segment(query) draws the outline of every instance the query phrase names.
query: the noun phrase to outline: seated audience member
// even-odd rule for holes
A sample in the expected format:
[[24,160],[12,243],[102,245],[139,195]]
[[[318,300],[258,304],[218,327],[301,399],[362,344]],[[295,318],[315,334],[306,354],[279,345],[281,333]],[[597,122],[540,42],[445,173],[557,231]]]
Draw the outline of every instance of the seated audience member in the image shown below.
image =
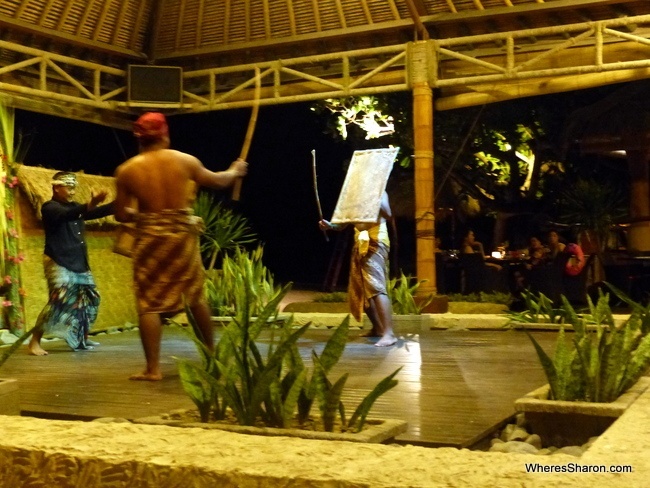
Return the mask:
[[547,241],[547,246],[549,250],[549,258],[554,259],[562,252],[563,252],[566,246],[562,241],[557,231],[552,230],[548,232]]
[[564,250],[564,252],[570,255],[566,264],[565,269],[565,273],[570,276],[577,276],[582,270],[586,264],[586,260],[582,248],[577,244],[572,242],[567,244]]
[[546,257],[549,252],[549,249],[545,248],[539,238],[532,236],[529,241],[529,245],[528,252],[529,257],[528,268],[541,264],[546,260]]
[[465,235],[462,242],[461,249],[461,253],[469,254],[474,253],[478,253],[485,257],[484,249],[482,243],[475,240],[475,235],[473,231],[469,230]]
[[[486,256],[484,250],[483,244],[480,242],[475,240],[475,235],[473,231],[469,230],[465,235],[463,239],[460,252],[463,254],[469,254],[476,253],[481,255],[485,260]],[[488,262],[487,265],[501,270],[501,266],[497,264]]]

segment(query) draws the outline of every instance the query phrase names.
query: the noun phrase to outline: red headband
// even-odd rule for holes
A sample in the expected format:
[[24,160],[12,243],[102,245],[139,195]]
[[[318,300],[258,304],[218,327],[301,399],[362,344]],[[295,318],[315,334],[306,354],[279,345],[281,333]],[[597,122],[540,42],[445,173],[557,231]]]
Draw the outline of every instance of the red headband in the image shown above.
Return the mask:
[[169,136],[168,127],[165,116],[161,113],[157,112],[147,112],[138,119],[134,124],[134,128],[133,132],[136,137],[140,139],[157,140]]

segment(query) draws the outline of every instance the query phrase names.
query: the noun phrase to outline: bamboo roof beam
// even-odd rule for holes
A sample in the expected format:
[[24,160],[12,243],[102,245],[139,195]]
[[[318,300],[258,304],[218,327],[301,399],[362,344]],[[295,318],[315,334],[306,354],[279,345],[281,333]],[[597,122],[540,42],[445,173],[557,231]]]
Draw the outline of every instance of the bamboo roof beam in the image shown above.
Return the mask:
[[226,0],[225,5],[225,12],[223,22],[223,35],[224,43],[228,43],[230,38],[229,33],[230,35],[230,28],[232,12],[231,7],[231,0]]
[[289,13],[289,23],[291,35],[294,36],[297,34],[296,21],[294,9],[292,0],[286,0],[288,15]]
[[115,44],[118,38],[119,33],[121,32],[124,26],[125,17],[127,12],[127,8],[118,8],[118,14],[111,38],[111,44]]
[[78,37],[82,31],[87,24],[88,23],[88,19],[93,9],[96,0],[88,0],[81,18],[75,32]]
[[179,18],[178,19],[174,43],[176,49],[181,45],[181,39],[183,31],[183,28],[185,13],[186,2],[180,2],[180,9],[178,14]]
[[205,0],[200,0],[198,8],[198,16],[196,33],[195,38],[195,45],[200,47],[202,39],[202,31],[203,33],[202,27],[204,24],[204,18]]
[[318,0],[312,0],[312,11],[313,13],[316,32],[321,32],[322,30],[321,19],[319,7]]
[[113,0],[105,0],[103,5],[101,8],[100,15],[96,23],[95,28],[91,37],[93,41],[97,41],[99,38],[107,16],[111,6]]
[[343,29],[347,29],[347,24],[345,16],[341,2],[341,0],[335,0],[336,9],[338,16],[341,28]]
[[271,29],[271,20],[269,8],[269,0],[262,0],[263,11],[264,27],[265,38],[269,40],[272,36]]
[[421,36],[423,40],[428,40],[430,37],[425,25],[422,22],[420,16],[423,13],[427,14],[425,8],[423,12],[423,6],[420,1],[419,8],[416,5],[415,0],[406,0],[409,10],[409,12],[414,23],[417,31]]

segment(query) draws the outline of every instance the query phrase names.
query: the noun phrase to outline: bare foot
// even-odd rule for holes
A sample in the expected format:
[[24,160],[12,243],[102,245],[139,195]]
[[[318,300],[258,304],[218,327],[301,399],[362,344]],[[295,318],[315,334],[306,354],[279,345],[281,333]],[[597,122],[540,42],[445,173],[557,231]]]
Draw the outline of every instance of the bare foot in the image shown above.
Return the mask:
[[375,342],[375,347],[388,347],[393,345],[397,343],[397,338],[392,334],[385,334],[376,344]]
[[163,378],[162,374],[158,373],[156,374],[144,372],[145,373],[139,374],[130,375],[129,380],[140,381],[159,381]]
[[43,349],[38,343],[34,343],[34,344],[30,342],[28,346],[28,353],[29,355],[40,356],[44,356],[48,355],[48,352]]

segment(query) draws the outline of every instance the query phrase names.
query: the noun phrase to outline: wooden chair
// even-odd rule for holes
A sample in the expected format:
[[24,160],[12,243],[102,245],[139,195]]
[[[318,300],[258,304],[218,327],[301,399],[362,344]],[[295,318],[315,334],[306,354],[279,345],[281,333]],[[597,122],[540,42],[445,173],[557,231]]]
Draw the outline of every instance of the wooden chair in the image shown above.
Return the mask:
[[560,304],[560,296],[565,293],[564,286],[564,270],[570,255],[561,252],[555,259],[533,266],[527,273],[526,278],[529,290],[536,294],[543,294],[557,304]]
[[487,265],[482,255],[478,253],[469,253],[459,255],[459,260],[462,273],[462,293],[466,294],[483,292],[486,293],[493,293],[498,292],[505,293],[509,292],[506,270]]

